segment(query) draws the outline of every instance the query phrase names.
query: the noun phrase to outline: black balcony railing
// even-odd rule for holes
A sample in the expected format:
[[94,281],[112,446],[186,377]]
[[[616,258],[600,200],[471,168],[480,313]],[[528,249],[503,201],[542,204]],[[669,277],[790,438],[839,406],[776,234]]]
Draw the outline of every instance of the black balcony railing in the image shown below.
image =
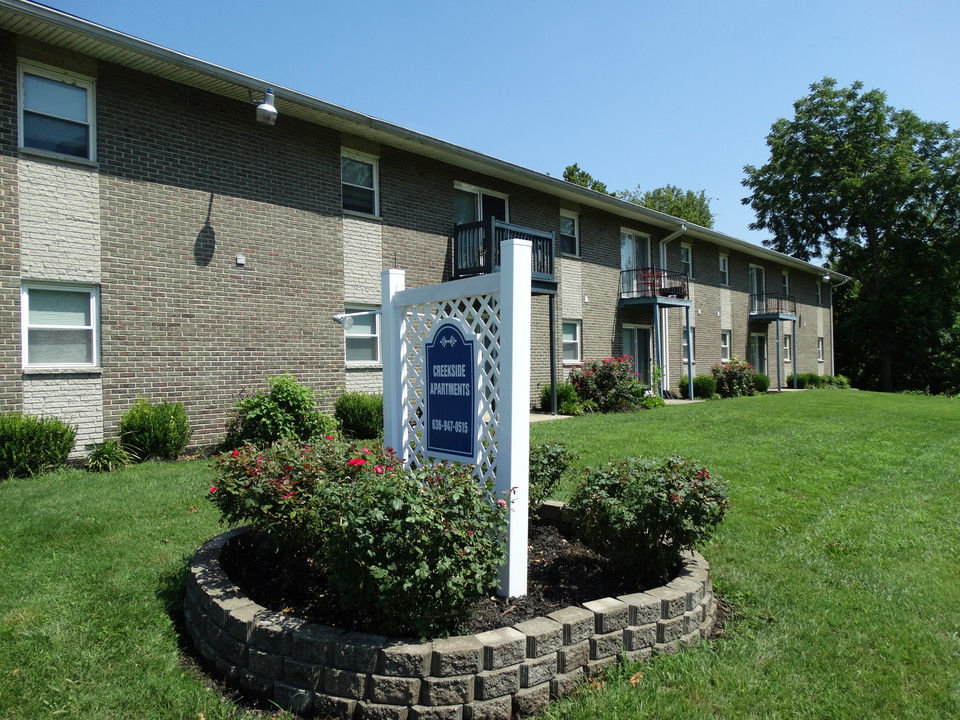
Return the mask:
[[555,240],[554,233],[527,228],[503,222],[491,217],[484,221],[456,225],[454,229],[454,277],[458,278],[494,272],[498,272],[500,268],[500,245],[502,241],[511,238],[532,240],[532,276],[534,280],[555,282],[554,250]]
[[689,279],[685,272],[668,271],[650,267],[639,268],[621,271],[620,292],[621,299],[668,298],[687,299],[689,291]]
[[785,295],[781,293],[762,293],[750,295],[750,315],[796,315],[796,297],[791,295]]

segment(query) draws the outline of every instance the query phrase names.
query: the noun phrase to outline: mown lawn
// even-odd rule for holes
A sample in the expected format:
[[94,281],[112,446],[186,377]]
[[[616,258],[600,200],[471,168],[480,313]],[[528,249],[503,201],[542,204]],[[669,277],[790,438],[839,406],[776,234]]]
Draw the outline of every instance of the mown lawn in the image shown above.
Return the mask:
[[[697,458],[729,483],[731,512],[704,553],[712,564],[715,585],[736,608],[722,640],[608,675],[599,686],[549,708],[546,718],[960,718],[960,400],[836,391],[815,391],[671,407],[635,415],[597,416],[534,424],[533,438],[560,440],[582,455],[581,465],[595,465],[615,456],[681,454]],[[152,463],[98,476],[77,470],[0,483],[0,718],[286,718],[280,711],[261,713],[227,699],[182,661],[171,610],[178,603],[186,561],[200,543],[221,530],[213,506],[204,499],[213,477],[206,461],[170,465]]]

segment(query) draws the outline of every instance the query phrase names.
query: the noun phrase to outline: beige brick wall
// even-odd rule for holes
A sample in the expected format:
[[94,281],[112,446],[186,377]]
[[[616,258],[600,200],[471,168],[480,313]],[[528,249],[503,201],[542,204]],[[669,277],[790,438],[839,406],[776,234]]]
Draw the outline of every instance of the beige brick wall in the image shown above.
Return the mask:
[[23,407],[25,413],[38,416],[55,417],[77,427],[77,436],[72,458],[84,454],[85,445],[103,442],[103,398],[102,383],[99,374],[47,374],[25,376],[23,383]]

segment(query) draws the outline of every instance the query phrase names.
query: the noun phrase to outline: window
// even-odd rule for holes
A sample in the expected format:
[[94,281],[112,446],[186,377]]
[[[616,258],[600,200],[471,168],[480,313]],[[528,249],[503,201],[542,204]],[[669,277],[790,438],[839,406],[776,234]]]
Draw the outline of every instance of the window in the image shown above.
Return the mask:
[[580,255],[579,242],[579,228],[578,215],[573,212],[562,210],[560,212],[560,252],[565,254],[574,255]]
[[454,186],[454,221],[456,225],[477,222],[492,217],[504,222],[509,220],[508,215],[507,196],[462,183],[457,182]]
[[378,161],[376,157],[348,150],[342,150],[341,158],[342,204],[344,210],[362,213],[370,215],[378,215],[379,211],[378,202]]
[[348,365],[355,364],[376,364],[380,362],[379,347],[379,315],[374,312],[375,308],[358,306],[344,308],[346,313],[365,312],[369,314],[356,315],[352,317],[353,324],[345,333],[345,358]]
[[21,298],[22,315],[23,363],[24,367],[91,367],[99,364],[99,289],[91,286],[56,284],[29,284],[23,286]]
[[[688,334],[685,327],[682,334],[681,349],[682,362],[686,365],[688,358]],[[693,362],[696,363],[696,357],[695,353],[696,343],[696,328],[692,327],[689,334],[693,342],[692,357]]]
[[692,255],[692,246],[683,242],[680,247],[680,259],[681,271],[689,278],[693,278]]
[[790,293],[789,271],[783,271],[781,275],[781,296],[788,296]]
[[817,346],[818,362],[824,362],[824,337],[817,337]]
[[57,155],[95,161],[94,104],[94,84],[92,80],[44,66],[30,63],[21,63],[19,75],[20,121],[20,147],[52,153]]
[[792,358],[792,336],[786,333],[783,337],[783,342],[782,346],[783,352],[783,359],[785,363],[791,362]]
[[719,254],[719,270],[720,284],[723,286],[729,286],[729,256],[725,254]]
[[720,341],[721,361],[729,361],[731,357],[732,335],[732,330],[720,330]]
[[815,282],[816,286],[816,296],[818,305],[823,305],[822,284],[819,280]]
[[562,324],[563,363],[581,363],[581,321],[577,320],[565,320]]

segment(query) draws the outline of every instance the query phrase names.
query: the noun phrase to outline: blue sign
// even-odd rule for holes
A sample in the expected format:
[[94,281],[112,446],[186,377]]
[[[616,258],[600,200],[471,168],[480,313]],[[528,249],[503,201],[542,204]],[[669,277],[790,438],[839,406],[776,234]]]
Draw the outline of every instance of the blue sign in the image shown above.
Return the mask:
[[427,391],[425,404],[426,416],[427,448],[429,452],[454,456],[471,462],[475,460],[475,429],[477,410],[475,402],[475,361],[474,340],[467,340],[456,323],[448,322],[437,326],[432,339],[426,346]]

